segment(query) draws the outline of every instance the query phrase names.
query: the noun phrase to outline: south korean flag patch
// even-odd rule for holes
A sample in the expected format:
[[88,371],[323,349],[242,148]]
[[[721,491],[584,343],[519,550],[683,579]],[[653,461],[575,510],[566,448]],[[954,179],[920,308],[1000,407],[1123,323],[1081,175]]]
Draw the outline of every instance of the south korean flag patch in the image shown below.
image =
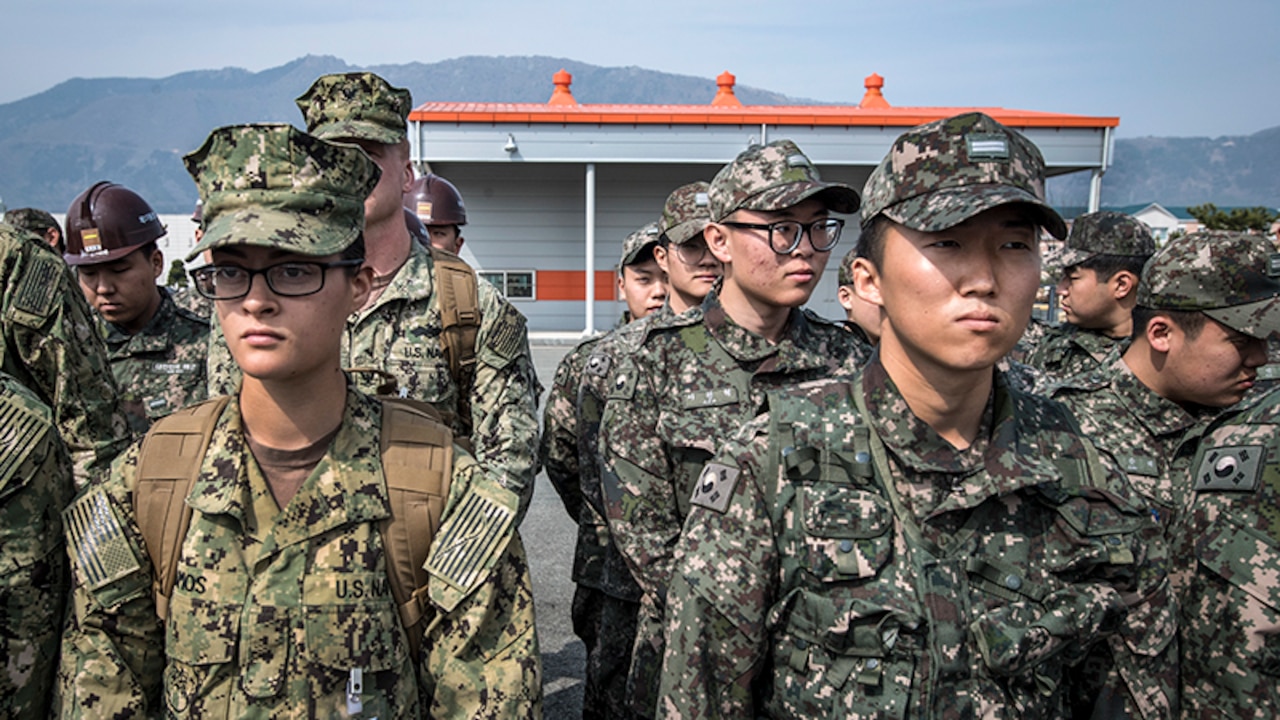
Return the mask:
[[705,466],[698,479],[690,501],[692,505],[703,507],[723,514],[727,508],[739,475],[739,469],[711,461]]
[[1195,492],[1219,492],[1224,491],[1251,492],[1257,489],[1261,476],[1266,452],[1264,446],[1251,445],[1247,446],[1231,446],[1210,448],[1205,454],[1195,474],[1194,487]]

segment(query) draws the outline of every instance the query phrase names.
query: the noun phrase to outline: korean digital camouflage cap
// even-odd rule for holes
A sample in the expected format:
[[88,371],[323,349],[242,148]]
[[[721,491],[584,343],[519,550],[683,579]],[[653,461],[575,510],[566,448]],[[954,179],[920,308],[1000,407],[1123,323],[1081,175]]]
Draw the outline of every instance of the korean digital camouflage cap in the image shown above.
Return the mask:
[[1044,160],[1038,148],[1023,136],[984,114],[974,112],[917,126],[900,135],[864,187],[861,220],[864,227],[880,213],[907,227],[924,232],[937,232],[954,226],[986,210],[1010,203],[1026,203],[1035,209],[1039,224],[1060,240],[1067,235],[1065,221],[1045,201]]
[[51,228],[56,228],[61,234],[61,227],[53,216],[46,211],[35,208],[20,208],[7,211],[4,215],[4,221],[8,223],[22,228],[30,232],[43,237],[44,233]]
[[660,233],[668,242],[679,245],[687,242],[702,233],[710,217],[709,182],[699,181],[678,187],[667,197],[659,227]]
[[1097,255],[1108,255],[1149,258],[1155,251],[1155,240],[1146,224],[1127,214],[1113,211],[1100,211],[1079,216],[1074,220],[1062,251],[1053,258],[1055,266],[1062,268],[1078,265]]
[[838,285],[843,286],[853,286],[852,265],[858,254],[858,248],[856,245],[843,256],[838,269]]
[[718,223],[739,209],[767,212],[783,210],[810,198],[820,199],[830,211],[847,214],[858,211],[860,200],[857,190],[847,185],[823,182],[815,166],[793,141],[784,139],[747,149],[719,171],[711,182],[708,190],[711,220]]
[[296,102],[304,116],[309,133],[326,140],[365,140],[386,144],[397,144],[407,136],[407,120],[411,107],[411,95],[408,90],[394,87],[378,75],[366,72],[321,75]]
[[658,222],[651,222],[631,233],[624,240],[620,267],[631,265],[644,250],[657,244],[660,235]]
[[1137,301],[1138,306],[1158,310],[1199,311],[1237,331],[1253,337],[1280,339],[1280,252],[1272,240],[1266,236],[1222,231],[1202,231],[1172,240],[1149,260],[1144,268]]
[[270,247],[317,257],[341,252],[364,230],[364,201],[381,174],[377,166],[357,145],[324,141],[286,124],[249,124],[215,129],[200,148],[184,157],[186,167],[198,186],[202,203],[203,238],[187,256],[188,261],[213,248],[235,245]]

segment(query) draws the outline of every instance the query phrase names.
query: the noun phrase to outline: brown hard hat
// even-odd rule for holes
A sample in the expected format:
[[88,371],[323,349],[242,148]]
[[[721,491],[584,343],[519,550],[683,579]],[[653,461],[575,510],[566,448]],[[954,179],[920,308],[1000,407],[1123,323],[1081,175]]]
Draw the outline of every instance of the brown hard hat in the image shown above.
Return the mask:
[[82,193],[71,203],[66,216],[67,231],[65,261],[71,265],[87,265],[115,261],[138,248],[165,235],[166,231],[156,214],[145,200],[124,186],[101,180]]
[[405,207],[414,212],[426,226],[454,225],[466,225],[466,211],[462,196],[453,184],[441,176],[430,173],[415,180],[409,193],[405,194]]

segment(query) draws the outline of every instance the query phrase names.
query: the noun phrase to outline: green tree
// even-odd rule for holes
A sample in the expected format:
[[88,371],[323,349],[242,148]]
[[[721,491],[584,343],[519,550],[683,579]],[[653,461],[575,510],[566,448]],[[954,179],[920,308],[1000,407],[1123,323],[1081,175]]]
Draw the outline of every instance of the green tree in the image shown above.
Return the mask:
[[189,284],[189,279],[185,269],[185,264],[180,260],[176,259],[172,261],[165,285],[174,290],[178,290],[187,288]]
[[1262,206],[1247,208],[1218,209],[1212,202],[1187,208],[1188,212],[1209,230],[1224,230],[1240,232],[1268,232],[1272,224],[1280,217],[1280,213]]

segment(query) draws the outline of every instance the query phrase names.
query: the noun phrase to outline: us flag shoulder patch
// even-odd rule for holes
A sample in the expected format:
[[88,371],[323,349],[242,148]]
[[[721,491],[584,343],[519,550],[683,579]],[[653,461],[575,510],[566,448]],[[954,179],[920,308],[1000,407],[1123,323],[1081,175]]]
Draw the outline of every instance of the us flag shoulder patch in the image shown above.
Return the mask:
[[439,577],[451,586],[467,593],[483,579],[495,555],[504,546],[515,515],[514,511],[479,493],[471,492],[466,495],[459,508],[448,517],[433,544],[424,568],[428,572]]
[[82,581],[89,590],[96,590],[140,570],[140,563],[104,490],[95,490],[75,501],[63,513],[70,554],[75,562]]

